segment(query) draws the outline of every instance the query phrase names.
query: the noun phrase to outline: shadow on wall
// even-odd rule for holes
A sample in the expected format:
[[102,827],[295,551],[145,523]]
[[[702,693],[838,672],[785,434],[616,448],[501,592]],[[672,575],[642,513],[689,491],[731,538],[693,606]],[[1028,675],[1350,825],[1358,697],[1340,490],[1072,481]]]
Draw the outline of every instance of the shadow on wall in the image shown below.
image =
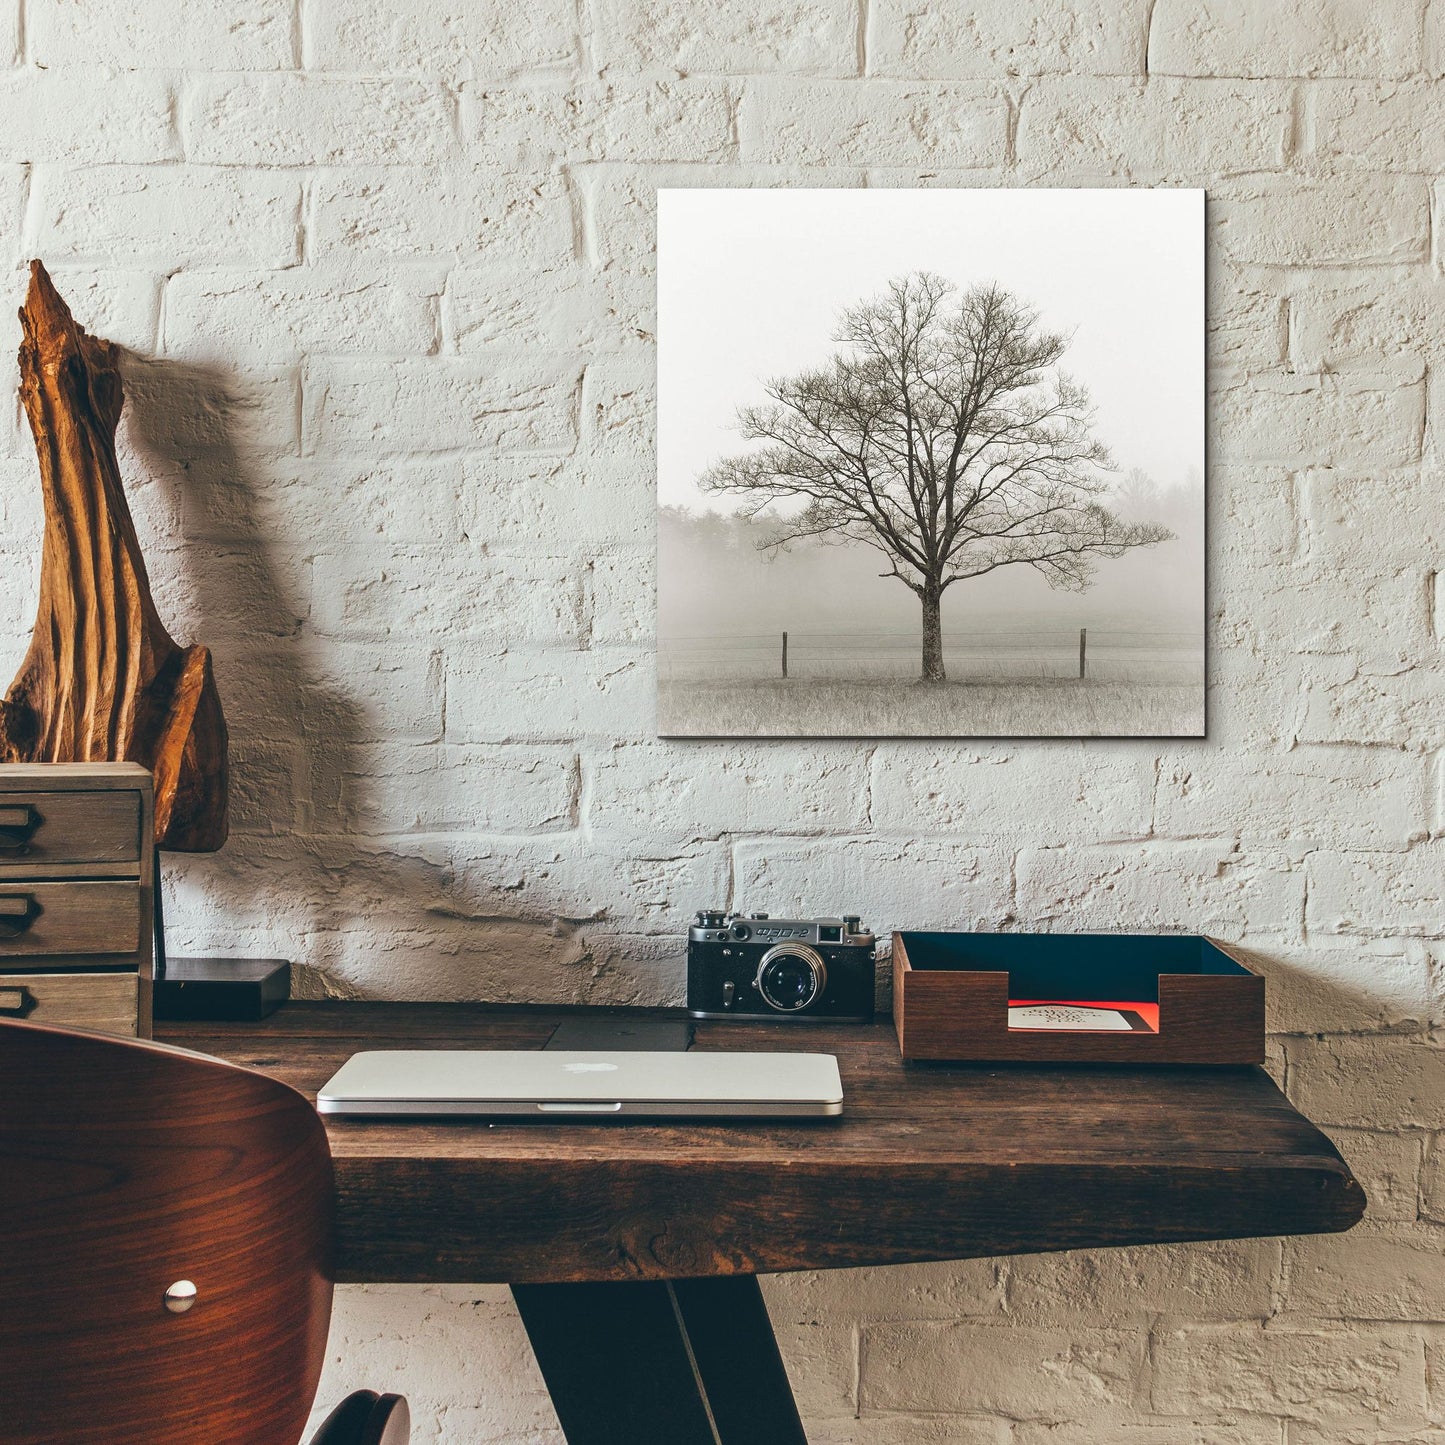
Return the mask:
[[[617,944],[586,933],[607,916],[547,835],[510,845],[495,839],[415,835],[396,821],[410,783],[391,737],[388,669],[413,667],[415,646],[385,638],[371,645],[316,635],[311,622],[311,564],[350,524],[346,477],[297,455],[295,375],[239,376],[220,368],[126,354],[121,457],[162,614],[176,636],[210,645],[231,737],[232,836],[219,855],[166,855],[168,932],[173,953],[218,952],[291,958],[297,996],[350,997],[369,992],[418,998],[562,1001],[657,1002],[641,978],[627,976]],[[406,750],[413,759],[436,759],[446,748],[439,737]],[[350,982],[357,975],[383,981],[378,989]]]
[[[151,510],[176,531],[156,540],[148,554],[158,603],[173,632],[211,646],[231,740],[232,836],[219,856],[166,855],[164,881],[179,905],[171,908],[171,948],[178,953],[204,949],[293,956],[340,922],[321,891],[312,886],[302,838],[312,833],[318,812],[333,808],[339,779],[349,771],[358,736],[357,706],[309,657],[304,627],[309,610],[309,539],[284,534],[278,497],[295,478],[294,459],[266,446],[265,432],[295,380],[267,378],[251,382],[216,368],[125,353],[123,363],[127,402],[122,428],[122,471],[150,479],[161,492]],[[323,976],[305,968],[297,992],[332,993]],[[272,433],[286,438],[294,453],[295,420]]]

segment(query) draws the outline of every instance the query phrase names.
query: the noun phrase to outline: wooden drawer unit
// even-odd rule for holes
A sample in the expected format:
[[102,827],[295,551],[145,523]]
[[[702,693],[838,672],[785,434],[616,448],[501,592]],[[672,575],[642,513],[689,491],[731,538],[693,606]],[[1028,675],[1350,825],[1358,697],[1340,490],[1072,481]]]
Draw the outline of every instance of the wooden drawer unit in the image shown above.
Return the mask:
[[51,866],[89,865],[100,868],[117,867],[135,873],[141,856],[141,794],[134,789],[109,792],[15,792],[0,789],[0,880],[10,875],[32,876]]
[[136,973],[53,972],[25,974],[0,973],[0,1018],[18,1018],[33,1022],[93,1029],[114,1034],[136,1035],[141,1004],[140,995],[142,981]]
[[15,958],[135,954],[140,946],[143,924],[139,883],[128,880],[104,880],[12,882],[0,878],[0,963]]
[[131,764],[0,765],[0,1015],[149,1036],[154,947],[154,866],[152,781],[147,770]]

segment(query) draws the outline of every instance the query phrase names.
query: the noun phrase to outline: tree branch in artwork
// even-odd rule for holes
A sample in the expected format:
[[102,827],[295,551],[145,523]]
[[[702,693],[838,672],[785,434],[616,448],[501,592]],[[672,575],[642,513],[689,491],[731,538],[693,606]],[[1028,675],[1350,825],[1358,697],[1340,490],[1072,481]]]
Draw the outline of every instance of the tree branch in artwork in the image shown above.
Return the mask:
[[1097,561],[1173,538],[1165,526],[1122,520],[1104,504],[1113,464],[1106,446],[1093,435],[1093,413],[1087,390],[1058,369],[1069,338],[1042,329],[1036,311],[994,284],[962,291],[936,275],[917,273],[893,282],[882,296],[844,311],[835,339],[841,347],[825,367],[767,383],[768,403],[739,409],[739,430],[756,448],[714,464],[699,480],[704,491],[741,497],[740,514],[753,519],[775,505],[769,547],[804,539],[867,543],[886,558],[888,571],[917,595],[922,607],[922,680],[944,682],[941,602],[949,587],[1008,566],[1032,566],[1053,587],[1079,591],[1089,586]]

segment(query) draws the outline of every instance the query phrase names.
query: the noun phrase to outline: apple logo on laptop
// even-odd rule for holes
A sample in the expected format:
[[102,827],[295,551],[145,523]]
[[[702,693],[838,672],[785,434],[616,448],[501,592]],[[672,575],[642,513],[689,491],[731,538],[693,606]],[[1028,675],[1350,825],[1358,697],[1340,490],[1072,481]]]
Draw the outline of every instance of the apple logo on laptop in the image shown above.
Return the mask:
[[584,1073],[617,1071],[618,1065],[606,1062],[572,1062],[564,1065],[564,1071],[571,1073]]

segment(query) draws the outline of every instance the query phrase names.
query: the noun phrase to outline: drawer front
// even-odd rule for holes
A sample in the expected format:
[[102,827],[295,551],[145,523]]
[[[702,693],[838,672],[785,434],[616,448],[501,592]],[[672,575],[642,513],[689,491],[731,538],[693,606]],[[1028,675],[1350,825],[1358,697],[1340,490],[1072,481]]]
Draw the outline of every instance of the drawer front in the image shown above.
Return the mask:
[[68,973],[64,974],[0,974],[0,1019],[19,1018],[29,1022],[89,1029],[134,1037],[138,1032],[140,981],[135,974]]
[[14,882],[0,881],[0,970],[9,959],[109,954],[136,955],[142,940],[142,892],[138,883],[122,881]]
[[142,807],[140,791],[123,790],[49,792],[0,792],[0,879],[42,865],[72,863],[116,864],[117,871],[140,871]]

